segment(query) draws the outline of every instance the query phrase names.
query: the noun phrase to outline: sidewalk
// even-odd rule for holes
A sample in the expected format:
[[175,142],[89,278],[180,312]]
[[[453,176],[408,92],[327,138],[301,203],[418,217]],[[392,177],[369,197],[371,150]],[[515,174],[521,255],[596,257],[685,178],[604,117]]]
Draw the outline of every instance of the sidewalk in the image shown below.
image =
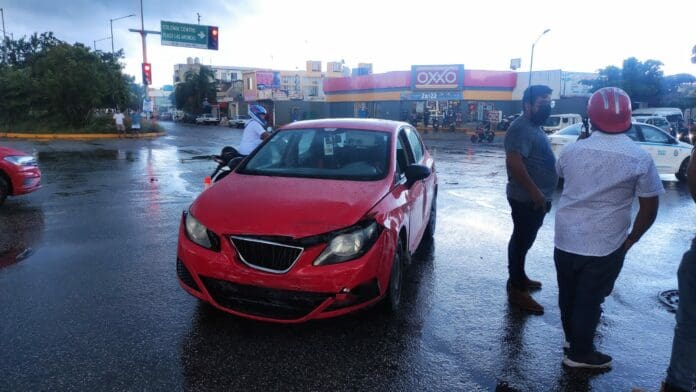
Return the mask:
[[84,140],[107,139],[118,139],[122,138],[127,139],[153,138],[166,135],[165,132],[130,133],[123,134],[113,133],[76,134],[42,134],[18,133],[0,132],[0,138],[23,139],[59,140]]

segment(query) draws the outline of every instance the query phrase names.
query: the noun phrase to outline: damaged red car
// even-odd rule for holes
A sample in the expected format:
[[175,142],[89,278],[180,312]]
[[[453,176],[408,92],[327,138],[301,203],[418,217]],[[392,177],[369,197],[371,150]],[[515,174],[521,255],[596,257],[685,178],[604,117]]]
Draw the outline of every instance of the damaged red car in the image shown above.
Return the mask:
[[226,312],[251,319],[290,323],[342,315],[383,301],[384,310],[397,311],[401,304],[405,270],[421,241],[433,235],[436,222],[437,179],[434,162],[416,130],[408,123],[366,119],[329,119],[295,122],[276,131],[231,173],[202,193],[182,215],[177,248],[177,272],[179,283],[188,293]]
[[41,173],[36,159],[32,156],[23,152],[6,147],[0,146],[0,205],[2,205],[8,196],[17,196],[27,194],[37,190],[41,187]]

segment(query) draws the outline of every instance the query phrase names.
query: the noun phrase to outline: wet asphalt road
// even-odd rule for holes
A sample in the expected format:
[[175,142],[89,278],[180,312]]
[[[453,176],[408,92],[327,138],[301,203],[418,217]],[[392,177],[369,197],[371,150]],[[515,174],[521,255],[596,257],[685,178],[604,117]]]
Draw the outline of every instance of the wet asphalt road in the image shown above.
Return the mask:
[[44,186],[38,193],[7,200],[0,213],[0,390],[307,390],[480,391],[497,390],[542,391],[628,390],[637,386],[656,391],[667,367],[675,318],[656,300],[658,291],[675,288],[678,263],[693,234],[696,212],[685,185],[668,179],[656,225],[628,255],[613,294],[606,301],[599,331],[600,348],[614,357],[614,370],[602,374],[565,370],[561,365],[563,341],[553,263],[553,209],[528,257],[528,275],[543,282],[544,288],[533,295],[547,308],[544,316],[527,316],[506,305],[506,246],[512,227],[504,192],[505,180],[504,155],[499,141],[491,145],[473,145],[458,134],[426,135],[426,142],[437,161],[440,180],[438,223],[434,244],[418,254],[408,279],[404,311],[398,317],[386,317],[374,308],[351,316],[299,325],[274,325],[240,319],[199,303],[178,286],[175,273],[176,241],[180,215],[202,189],[203,179],[215,167],[210,161],[179,162],[193,155],[217,153],[224,144],[237,145],[242,131],[220,127],[198,127],[163,123],[170,135],[154,140],[108,140],[85,142],[0,140],[0,144],[38,154]]

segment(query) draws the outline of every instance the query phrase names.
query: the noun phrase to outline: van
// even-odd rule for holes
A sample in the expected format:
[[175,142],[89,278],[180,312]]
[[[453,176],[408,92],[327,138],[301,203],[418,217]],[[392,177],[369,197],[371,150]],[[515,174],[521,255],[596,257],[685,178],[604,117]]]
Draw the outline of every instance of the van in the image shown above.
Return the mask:
[[554,114],[549,117],[546,121],[542,127],[545,133],[550,134],[560,130],[568,126],[578,123],[582,123],[582,117],[578,114]]
[[678,129],[678,126],[683,119],[683,114],[680,108],[675,108],[657,107],[655,108],[646,108],[636,109],[632,111],[632,116],[661,116],[666,118],[671,124],[673,129]]

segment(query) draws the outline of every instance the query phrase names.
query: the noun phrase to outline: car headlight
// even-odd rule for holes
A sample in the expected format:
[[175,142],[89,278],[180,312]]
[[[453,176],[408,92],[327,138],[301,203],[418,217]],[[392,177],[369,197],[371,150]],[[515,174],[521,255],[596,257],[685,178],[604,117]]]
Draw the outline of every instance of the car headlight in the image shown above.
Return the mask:
[[18,166],[37,166],[37,163],[34,157],[30,156],[8,156],[4,158],[4,160]]
[[190,212],[185,213],[185,231],[189,239],[196,244],[208,249],[216,251],[220,251],[220,244],[219,237],[214,233],[209,230],[196,219]]
[[355,259],[366,253],[376,241],[379,236],[380,231],[380,227],[375,221],[367,223],[363,223],[340,232],[330,240],[327,246],[317,259],[312,263],[316,266],[335,264]]

